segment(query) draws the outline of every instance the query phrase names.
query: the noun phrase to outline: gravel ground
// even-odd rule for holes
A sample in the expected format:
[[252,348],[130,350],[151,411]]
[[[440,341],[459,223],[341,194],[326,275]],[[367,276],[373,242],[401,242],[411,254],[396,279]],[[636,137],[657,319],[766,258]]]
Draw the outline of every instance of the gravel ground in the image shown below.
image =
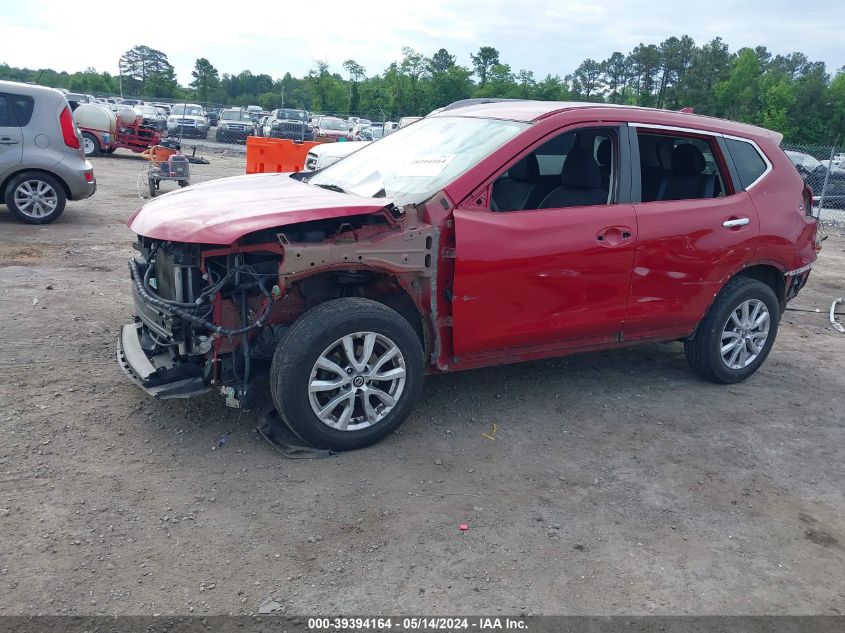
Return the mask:
[[[60,221],[44,227],[24,226],[0,208],[0,322],[5,350],[0,365],[0,614],[254,614],[267,599],[277,600],[286,614],[460,612],[559,614],[845,614],[845,414],[845,337],[830,329],[822,313],[788,312],[768,363],[746,383],[727,387],[705,383],[687,371],[680,343],[662,344],[429,378],[420,407],[399,432],[376,447],[326,460],[286,460],[256,435],[256,416],[226,409],[216,396],[167,403],[151,400],[123,377],[113,357],[118,328],[132,316],[126,261],[133,253],[125,218],[140,204],[135,186],[144,163],[122,152],[94,160],[100,190],[88,201],[71,203]],[[833,298],[845,294],[845,238],[833,234],[795,307],[826,310]],[[212,164],[193,167],[193,182],[243,172],[243,159],[204,150]],[[228,443],[218,448],[219,439],[234,428]],[[496,423],[495,441],[483,437]]]

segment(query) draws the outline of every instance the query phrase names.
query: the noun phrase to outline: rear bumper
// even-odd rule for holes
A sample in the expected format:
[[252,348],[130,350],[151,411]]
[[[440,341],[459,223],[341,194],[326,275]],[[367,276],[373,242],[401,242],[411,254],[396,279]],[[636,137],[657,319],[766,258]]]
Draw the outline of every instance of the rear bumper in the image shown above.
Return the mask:
[[210,389],[199,375],[188,375],[180,369],[184,368],[166,352],[150,357],[141,345],[141,337],[143,326],[141,322],[123,325],[117,343],[117,361],[124,373],[136,384],[153,397],[160,399],[172,399],[192,397],[206,392]]
[[67,185],[69,192],[68,199],[73,201],[82,200],[92,196],[96,191],[97,184],[92,164],[87,160],[81,161],[75,158],[71,160],[66,159],[60,162],[53,168],[57,176]]

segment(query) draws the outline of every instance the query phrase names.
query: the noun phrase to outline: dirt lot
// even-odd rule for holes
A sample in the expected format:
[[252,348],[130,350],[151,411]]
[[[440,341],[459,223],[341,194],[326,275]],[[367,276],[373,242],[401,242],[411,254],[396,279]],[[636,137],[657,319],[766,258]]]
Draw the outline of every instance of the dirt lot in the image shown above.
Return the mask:
[[[429,378],[422,405],[397,435],[370,449],[325,460],[286,460],[256,435],[256,417],[245,414],[223,448],[216,445],[239,418],[213,395],[186,402],[152,401],[124,378],[114,360],[115,335],[132,314],[125,262],[132,254],[125,218],[140,203],[135,186],[143,161],[122,153],[94,160],[100,191],[89,201],[71,203],[60,221],[42,228],[19,224],[0,208],[0,320],[4,350],[0,362],[0,614],[253,613],[270,597],[288,613],[550,613],[845,614],[845,337],[830,329],[823,314],[787,312],[774,351],[761,371],[746,383],[725,388],[703,382],[687,371],[680,344],[668,344]],[[845,294],[845,238],[831,236],[809,284],[794,306],[826,310],[833,298]],[[209,155],[211,166],[194,166],[194,181],[242,172],[243,158]],[[481,436],[497,424],[494,442]]]

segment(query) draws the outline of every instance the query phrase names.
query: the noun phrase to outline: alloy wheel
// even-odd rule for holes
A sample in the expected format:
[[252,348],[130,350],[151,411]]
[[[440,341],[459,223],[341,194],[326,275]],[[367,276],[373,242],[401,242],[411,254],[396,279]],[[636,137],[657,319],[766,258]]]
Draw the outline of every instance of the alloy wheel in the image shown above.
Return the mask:
[[55,211],[59,202],[59,196],[53,187],[46,182],[39,180],[25,180],[18,185],[14,192],[14,202],[19,211],[26,216],[37,219],[44,218]]
[[311,408],[320,421],[333,429],[345,431],[355,431],[367,428],[381,421],[398,403],[403,393],[406,380],[405,360],[398,346],[386,336],[372,332],[357,332],[340,338],[325,349],[312,368],[308,386]]
[[727,367],[734,370],[743,369],[752,363],[760,354],[764,348],[769,335],[770,319],[769,311],[765,303],[757,299],[750,299],[741,303],[732,311],[725,324],[722,331],[720,352],[722,360]]

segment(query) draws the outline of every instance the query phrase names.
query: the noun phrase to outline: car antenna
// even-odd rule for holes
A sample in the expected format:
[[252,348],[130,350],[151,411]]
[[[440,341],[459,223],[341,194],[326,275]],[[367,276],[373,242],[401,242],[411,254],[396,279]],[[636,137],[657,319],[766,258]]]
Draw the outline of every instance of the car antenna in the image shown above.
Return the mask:
[[186,113],[187,105],[186,100],[183,106],[182,123],[179,127],[180,132],[179,137],[179,142],[180,148],[182,143],[184,131],[184,125]]

